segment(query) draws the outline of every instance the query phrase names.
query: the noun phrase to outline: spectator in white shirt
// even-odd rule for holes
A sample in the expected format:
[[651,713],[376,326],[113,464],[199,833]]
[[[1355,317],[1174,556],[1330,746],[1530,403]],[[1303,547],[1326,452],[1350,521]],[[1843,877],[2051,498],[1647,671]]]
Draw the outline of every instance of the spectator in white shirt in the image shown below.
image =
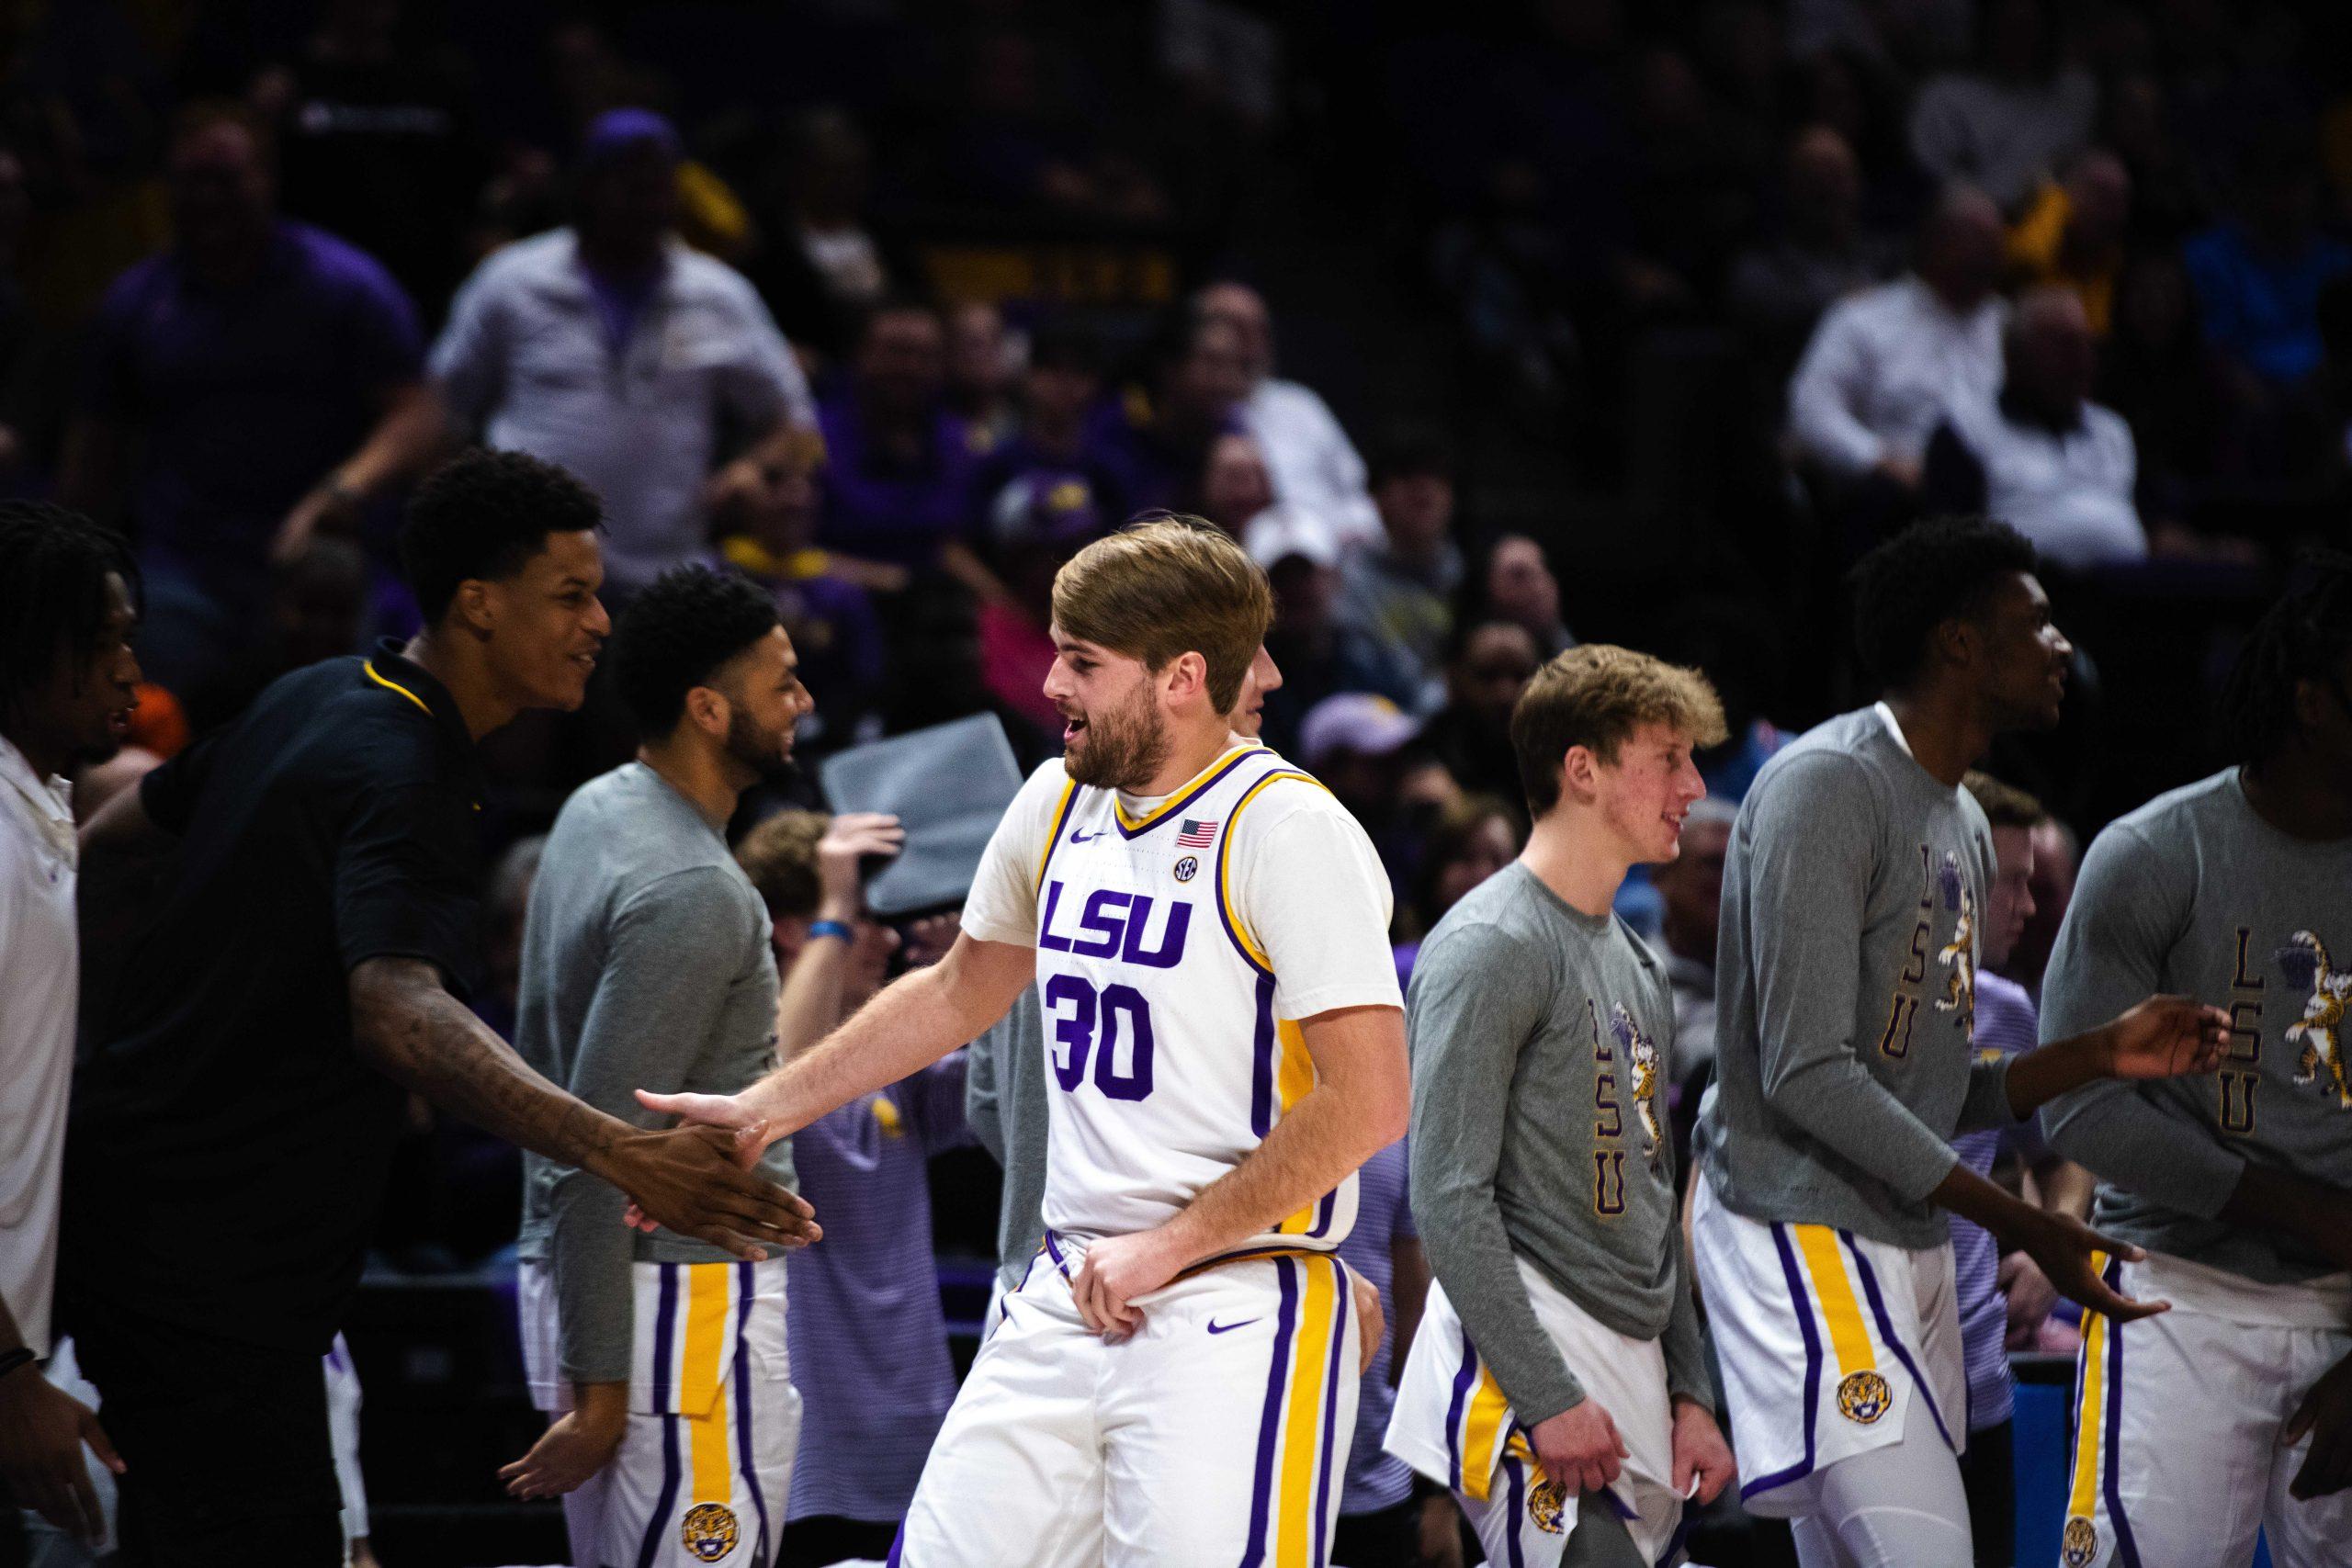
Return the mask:
[[[41,1364],[50,1355],[63,1140],[81,976],[76,920],[77,841],[68,771],[112,755],[127,731],[141,671],[130,649],[133,569],[122,542],[77,514],[43,502],[0,502],[0,1492],[68,1533],[96,1540],[105,1524],[82,1452],[85,1444],[111,1469],[120,1465],[91,1409],[45,1379]],[[13,1520],[0,1523],[0,1548],[12,1532]]]
[[1368,488],[1366,465],[1325,400],[1307,386],[1273,376],[1272,328],[1268,306],[1258,291],[1240,282],[1224,281],[1202,288],[1193,301],[1197,319],[1229,322],[1241,336],[1251,388],[1238,412],[1264,454],[1277,499],[1323,521],[1332,530],[1334,546],[1378,539],[1382,527]]
[[[678,136],[664,119],[640,109],[615,109],[596,118],[585,137],[579,175],[577,223],[503,247],[483,262],[458,292],[429,367],[455,419],[478,427],[490,446],[529,453],[571,470],[602,497],[605,511],[605,562],[609,584],[623,592],[646,585],[668,568],[708,555],[708,514],[764,498],[770,470],[788,451],[797,429],[814,428],[814,409],[799,365],[750,283],[721,261],[688,249],[676,238]],[[722,428],[748,434],[751,448],[714,474]]]
[[1991,396],[2000,380],[2002,304],[1993,291],[2002,262],[2005,232],[1999,210],[1982,191],[1957,185],[1947,188],[1922,224],[1913,274],[1848,299],[1826,312],[1796,369],[1790,389],[1789,436],[1798,456],[1829,478],[1833,494],[1866,485],[1890,486],[1906,495],[1917,491],[1924,449],[1952,396]]
[[2096,371],[2097,347],[2080,296],[2062,285],[2033,289],[2020,300],[2004,335],[2006,374],[1996,396],[1956,402],[1929,444],[1923,491],[1928,505],[1937,510],[1984,513],[2007,523],[2030,540],[2046,559],[2061,567],[2081,570],[2139,560],[2149,554],[2149,541],[2135,502],[2136,449],[2129,425],[2120,415],[2087,400]]

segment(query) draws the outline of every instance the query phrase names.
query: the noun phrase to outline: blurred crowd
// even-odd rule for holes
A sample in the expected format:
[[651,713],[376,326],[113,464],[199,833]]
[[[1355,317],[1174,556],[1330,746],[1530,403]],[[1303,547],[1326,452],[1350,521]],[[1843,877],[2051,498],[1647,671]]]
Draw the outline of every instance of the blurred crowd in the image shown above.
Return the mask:
[[[2034,829],[2038,881],[2009,971],[2030,987],[2064,906],[2076,836],[2211,761],[2201,726],[2221,658],[2300,542],[2342,536],[2352,441],[2352,22],[2332,6],[2211,0],[1544,0],[1449,10],[1327,0],[34,0],[0,18],[0,494],[52,497],[123,529],[144,578],[134,749],[84,783],[83,807],[242,710],[277,675],[416,625],[389,546],[408,488],[469,442],[526,451],[570,468],[600,494],[610,609],[684,561],[725,562],[774,594],[816,702],[800,732],[801,782],[748,801],[737,826],[819,801],[809,763],[843,746],[991,711],[1025,766],[1058,750],[1060,719],[1040,692],[1053,574],[1076,550],[1142,511],[1194,513],[1244,543],[1277,590],[1263,738],[1322,779],[1373,834],[1396,888],[1398,964],[1447,907],[1518,852],[1526,826],[1507,720],[1527,679],[1582,633],[1704,669],[1731,719],[1678,864],[1628,883],[1620,908],[1669,955],[1693,1080],[1711,1045],[1715,907],[1731,810],[1781,739],[1855,695],[1839,582],[1861,550],[1917,515],[1985,512],[2034,541],[2080,659],[2061,737],[2002,761],[2058,813]],[[486,1015],[508,1029],[537,836],[574,785],[629,754],[628,721],[602,682],[579,716],[529,717],[493,739]],[[513,1155],[421,1112],[383,1253],[423,1267],[479,1260],[514,1235]],[[817,818],[793,817],[772,906],[781,940],[850,865]],[[908,956],[878,931],[859,947],[876,981]],[[1351,260],[1308,285],[1292,253]]]
[[[2084,655],[2075,738],[2010,766],[2082,827],[2197,768],[2211,649],[2296,541],[2332,530],[2352,438],[2352,99],[2324,7],[2047,0],[1538,1],[1443,19],[1409,8],[1182,0],[1110,9],[1045,0],[467,6],[417,0],[86,1],[23,8],[0,48],[0,487],[59,499],[125,528],[144,572],[140,750],[153,758],[232,717],[276,674],[413,624],[387,546],[405,488],[450,450],[477,440],[559,460],[602,495],[610,607],[683,560],[728,561],[775,594],[816,696],[802,757],[980,710],[999,715],[1024,762],[1053,750],[1059,722],[1039,691],[1052,574],[1075,549],[1142,510],[1192,511],[1244,541],[1279,592],[1265,738],[1331,784],[1388,858],[1406,943],[1442,911],[1459,855],[1495,852],[1520,823],[1506,718],[1526,677],[1584,629],[1702,666],[1726,696],[1732,738],[1705,759],[1711,787],[1732,803],[1781,738],[1849,694],[1837,583],[1857,551],[1923,511],[1987,511],[2041,547]],[[493,743],[499,839],[521,839],[632,741],[608,694],[573,720],[521,723]],[[1288,233],[1250,192],[1287,177],[1316,193],[1294,228],[1352,211],[1385,281],[1368,296],[1261,288]],[[1285,336],[1387,306],[1443,321],[1443,351],[1417,365],[1411,323],[1294,367]],[[1014,265],[1024,244],[1075,239],[1146,256],[1144,284],[1096,289]],[[1530,504],[1496,451],[1512,434],[1564,464]],[[2143,755],[2100,744],[2140,708],[2177,726]],[[1636,877],[1626,912],[1656,932],[1668,901]],[[2132,634],[2155,615],[2179,625],[2170,664]],[[515,912],[527,879],[513,867],[494,902]]]

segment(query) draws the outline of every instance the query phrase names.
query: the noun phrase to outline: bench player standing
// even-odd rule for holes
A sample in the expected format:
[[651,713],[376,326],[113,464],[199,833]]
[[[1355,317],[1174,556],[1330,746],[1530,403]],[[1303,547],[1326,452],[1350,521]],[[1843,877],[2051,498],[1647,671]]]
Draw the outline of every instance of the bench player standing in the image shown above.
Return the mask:
[[1854,577],[1858,642],[1888,698],[1820,725],[1768,761],[1740,809],[1726,859],[1719,969],[1719,1075],[1701,1111],[1693,1217],[1696,1261],[1727,1393],[1748,1511],[1792,1518],[1806,1568],[1970,1568],[1974,1557],[1956,1450],[1965,1439],[1965,1381],[1945,1210],[1963,1215],[2033,1258],[2059,1291],[2102,1311],[2132,1318],[2159,1309],[2125,1301],[2101,1280],[2090,1258],[2105,1242],[2071,1218],[2035,1210],[1957,1163],[1954,1132],[2011,1122],[2091,1078],[2210,1070],[2220,1053],[2222,1014],[2181,998],[2153,998],[2115,1020],[2020,1056],[1973,1060],[1974,949],[1995,870],[1985,818],[1960,782],[1999,732],[2055,725],[2071,647],[2052,624],[2029,544],[2001,524],[1947,518],[1913,526],[1866,557]]
[[1493,1563],[1646,1566],[1673,1557],[1687,1495],[1708,1503],[1732,1477],[1732,1458],[1712,1415],[1713,1395],[1678,1216],[1679,1193],[1662,1091],[1672,1062],[1674,1010],[1663,964],[1612,911],[1628,869],[1675,858],[1686,812],[1706,792],[1691,750],[1724,739],[1722,705],[1702,676],[1622,649],[1589,644],[1560,654],[1532,678],[1511,716],[1511,738],[1535,827],[1521,857],[1463,897],[1423,942],[1408,1011],[1415,1077],[1412,1196],[1437,1279],[1404,1373],[1387,1446],[1458,1495]]
[[2280,1568],[2352,1563],[2352,1091],[2346,1086],[2352,991],[2352,559],[2320,559],[2251,634],[2222,705],[2236,766],[2161,796],[2109,826],[2092,844],[2044,981],[2043,1032],[2063,1032],[2155,986],[2228,997],[2232,1030],[2216,1079],[2089,1087],[2062,1100],[2047,1116],[2052,1145],[2102,1179],[2096,1215],[2101,1229],[2146,1248],[2145,1259],[2109,1265],[2119,1291],[2167,1295],[2176,1310],[2142,1324],[2086,1317],[2078,1378],[2079,1425],[2060,1559],[2071,1568],[2192,1562],[2222,1568],[2251,1562],[2258,1529]]
[[891,986],[827,1040],[741,1095],[645,1097],[692,1119],[785,1135],[854,1095],[893,1082],[980,1032],[1030,984],[1038,985],[1052,1076],[1045,1243],[961,1388],[891,1556],[908,1568],[1147,1563],[1319,1564],[1327,1561],[1356,1398],[1356,1328],[1347,1272],[1331,1254],[1351,1222],[1356,1167],[1405,1132],[1408,1091],[1400,998],[1386,939],[1389,886],[1368,839],[1326,791],[1268,749],[1232,734],[1227,719],[1272,614],[1265,577],[1228,538],[1179,519],[1134,525],[1081,551],[1056,580],[1049,695],[1070,720],[1064,763],[1035,773],[993,836],[947,958]]

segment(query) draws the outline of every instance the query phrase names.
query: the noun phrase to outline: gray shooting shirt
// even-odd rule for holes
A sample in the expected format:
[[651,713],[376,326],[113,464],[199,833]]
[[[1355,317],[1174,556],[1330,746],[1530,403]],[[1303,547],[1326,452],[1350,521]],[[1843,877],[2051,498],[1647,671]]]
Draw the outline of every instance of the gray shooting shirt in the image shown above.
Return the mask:
[[1532,1426],[1582,1401],[1585,1391],[1537,1319],[1514,1259],[1521,1257],[1598,1322],[1633,1338],[1663,1339],[1670,1390],[1713,1404],[1677,1213],[1678,1189],[1664,1104],[1675,1012],[1663,966],[1616,916],[1591,917],[1572,908],[1522,864],[1512,863],[1464,896],[1423,942],[1408,989],[1407,1013],[1412,1064],[1410,1203],[1431,1268],[1522,1424]]
[[[775,1065],[778,982],[765,908],[714,824],[652,770],[634,761],[582,785],[562,807],[547,844],[526,910],[514,1046],[530,1066],[590,1105],[645,1129],[668,1120],[639,1106],[631,1091],[734,1093]],[[631,1261],[706,1262],[730,1260],[722,1248],[662,1229],[645,1235],[623,1224],[627,1195],[585,1171],[526,1151],[519,1256],[550,1266],[558,1307],[560,1371],[571,1382],[625,1382],[631,1372]],[[778,1140],[763,1156],[763,1172],[788,1189],[795,1185],[788,1140]]]
[[1719,943],[1717,1077],[1702,1107],[1695,1146],[1703,1171],[1726,1206],[1756,1221],[1827,1224],[1905,1248],[1928,1249],[1947,1240],[1946,1216],[1926,1200],[1957,1161],[1950,1141],[1958,1131],[2013,1124],[2006,1089],[2008,1057],[1976,1062],[1972,1043],[1976,931],[1995,867],[1986,818],[1964,789],[1941,784],[1915,761],[1883,705],[1828,719],[1767,761],[1739,810],[1726,857]]
[[2062,1098],[2043,1112],[2052,1145],[2100,1177],[2095,1224],[2116,1237],[2267,1283],[2301,1282],[2337,1267],[2279,1234],[2224,1224],[2219,1213],[2251,1160],[2341,1189],[2352,1190],[2352,1117],[2329,1057],[2352,1043],[2352,839],[2325,842],[2293,839],[2257,816],[2232,769],[2160,796],[2110,825],[2091,844],[2046,974],[2041,1024],[2044,1040],[2075,1034],[2107,1021],[2154,992],[2180,992],[2230,1010],[2233,1034],[2219,1075],[2136,1084],[2104,1080]]
[[1016,1289],[1028,1264],[1044,1242],[1042,1201],[1046,1179],[1048,1117],[1042,1015],[1036,987],[1026,987],[1005,1015],[968,1046],[964,1113],[973,1134],[1004,1170],[998,1230],[999,1281],[1007,1292]]

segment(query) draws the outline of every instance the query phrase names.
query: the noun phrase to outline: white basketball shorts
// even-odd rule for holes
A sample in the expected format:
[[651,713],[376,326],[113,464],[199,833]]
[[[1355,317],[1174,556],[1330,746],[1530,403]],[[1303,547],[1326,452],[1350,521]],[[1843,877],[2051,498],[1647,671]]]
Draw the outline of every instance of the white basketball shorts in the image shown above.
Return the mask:
[[1130,1337],[1109,1343],[1080,1322],[1069,1289],[1083,1256],[1069,1241],[1050,1236],[977,1358],[939,1434],[890,1559],[893,1568],[1322,1568],[1328,1562],[1356,1411],[1358,1333],[1347,1268],[1329,1253],[1287,1253],[1221,1262],[1134,1300],[1145,1321]]
[[[801,1400],[789,1382],[785,1262],[779,1257],[764,1262],[631,1263],[634,1341],[628,1427],[617,1453],[600,1473],[564,1499],[567,1527],[577,1568],[684,1568],[702,1564],[764,1564],[771,1561],[782,1525],[799,1436]],[[550,1271],[541,1263],[525,1262],[517,1285],[525,1367],[537,1407],[551,1415],[571,1408],[572,1390],[559,1371],[557,1312]]]
[[1749,1514],[1783,1518],[1811,1512],[1812,1477],[1840,1460],[1897,1441],[1912,1420],[1928,1420],[1955,1455],[1963,1450],[1967,1432],[1966,1384],[1951,1247],[1910,1250],[1817,1224],[1764,1223],[1736,1213],[1718,1201],[1702,1172],[1693,1196],[1694,1250],[1702,1299],[1723,1373],[1744,1504]]
[[[1577,1525],[1580,1497],[1546,1478],[1491,1371],[1477,1355],[1442,1286],[1432,1285],[1402,1377],[1385,1446],[1420,1473],[1453,1489],[1492,1562],[1517,1568],[1555,1568]],[[1609,1413],[1630,1453],[1607,1498],[1649,1562],[1667,1561],[1679,1545],[1684,1500],[1672,1487],[1672,1411],[1661,1344],[1625,1336],[1601,1325],[1522,1258],[1518,1266],[1536,1317],[1591,1399]]]

